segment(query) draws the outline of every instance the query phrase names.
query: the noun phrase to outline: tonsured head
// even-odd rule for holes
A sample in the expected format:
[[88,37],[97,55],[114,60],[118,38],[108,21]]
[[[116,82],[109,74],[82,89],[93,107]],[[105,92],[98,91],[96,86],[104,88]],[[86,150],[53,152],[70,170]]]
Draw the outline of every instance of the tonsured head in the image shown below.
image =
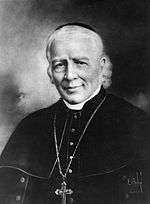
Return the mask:
[[47,58],[49,62],[48,74],[51,80],[55,85],[62,98],[71,104],[77,104],[82,102],[89,98],[93,94],[97,88],[103,84],[103,76],[105,71],[105,67],[108,59],[104,53],[104,48],[102,40],[100,36],[94,31],[82,25],[74,24],[67,24],[60,27],[49,37],[47,47]]

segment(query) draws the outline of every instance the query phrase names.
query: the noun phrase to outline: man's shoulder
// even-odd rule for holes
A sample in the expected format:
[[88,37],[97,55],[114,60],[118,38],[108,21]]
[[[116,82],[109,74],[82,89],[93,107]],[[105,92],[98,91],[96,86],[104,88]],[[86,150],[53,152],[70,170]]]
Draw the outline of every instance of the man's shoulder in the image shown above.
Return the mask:
[[150,118],[148,114],[147,114],[141,109],[133,105],[124,99],[114,95],[110,94],[108,96],[106,108],[107,110],[107,106],[109,109],[109,113],[106,111],[108,116],[108,114],[110,114],[113,116],[110,116],[112,122],[114,122],[114,124],[117,124],[117,128],[123,131],[124,128],[126,130],[124,131],[129,131],[130,139],[131,137],[133,138],[140,143],[140,142],[146,144],[150,144],[149,134],[150,132]]
[[107,94],[106,107],[111,112],[116,112],[119,114],[117,115],[123,116],[140,119],[147,120],[149,120],[150,118],[148,114],[146,114],[146,112],[138,107],[134,105],[125,99],[120,97],[113,94]]
[[43,120],[44,122],[48,119],[50,120],[53,115],[58,107],[59,107],[59,101],[57,101],[57,102],[47,107],[39,109],[35,111],[30,113],[24,117],[21,121],[21,123],[26,123],[36,121],[40,121],[42,123]]
[[[150,128],[150,118],[148,114],[147,114],[141,109],[133,105],[129,102],[122,98],[111,94],[108,94],[106,105],[106,115],[109,119],[110,118],[112,125],[113,123],[113,129],[115,126],[118,132],[119,130],[120,134],[120,138],[124,135],[125,139],[124,141],[128,141],[129,143],[127,144],[133,144],[133,149],[136,145],[138,148],[138,156],[143,159],[144,158],[148,158],[149,161],[150,150],[149,152],[150,138],[149,139]],[[115,141],[121,144],[123,140],[123,137],[121,140]],[[109,109],[109,113],[107,111],[107,107]],[[129,147],[129,145],[127,145],[127,150]],[[108,117],[109,114],[111,114],[112,115]]]

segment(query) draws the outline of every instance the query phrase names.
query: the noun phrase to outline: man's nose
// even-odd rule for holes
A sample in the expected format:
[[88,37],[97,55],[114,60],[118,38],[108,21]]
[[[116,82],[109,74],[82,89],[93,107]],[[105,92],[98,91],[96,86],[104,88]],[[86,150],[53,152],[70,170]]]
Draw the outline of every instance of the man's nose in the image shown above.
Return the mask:
[[76,69],[75,68],[75,64],[74,66],[73,62],[68,62],[68,65],[66,70],[65,77],[66,79],[71,80],[75,79],[77,76]]

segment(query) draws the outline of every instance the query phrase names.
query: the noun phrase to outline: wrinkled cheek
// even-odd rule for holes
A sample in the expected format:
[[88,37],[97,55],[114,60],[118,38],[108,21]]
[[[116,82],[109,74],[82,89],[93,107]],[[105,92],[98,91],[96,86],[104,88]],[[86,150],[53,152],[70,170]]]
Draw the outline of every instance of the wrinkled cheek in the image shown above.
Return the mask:
[[64,81],[61,82],[61,84],[63,87],[67,87],[68,86],[68,82],[64,80]]
[[54,75],[53,79],[56,86],[60,86],[62,84],[63,78],[64,77],[55,77]]

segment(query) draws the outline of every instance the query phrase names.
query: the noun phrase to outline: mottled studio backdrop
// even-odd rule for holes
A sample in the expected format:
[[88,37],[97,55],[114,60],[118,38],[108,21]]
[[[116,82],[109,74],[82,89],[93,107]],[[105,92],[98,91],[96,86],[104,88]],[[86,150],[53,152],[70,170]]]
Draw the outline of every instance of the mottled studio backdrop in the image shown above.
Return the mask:
[[74,21],[79,21],[93,25],[101,33],[106,44],[107,51],[113,64],[113,73],[112,84],[110,91],[120,95],[129,100],[134,104],[142,108],[148,113],[150,113],[150,36],[150,5],[149,0],[60,0],[0,0],[0,153],[15,126],[24,116],[33,111],[51,104],[59,97],[54,88],[50,83],[46,74],[47,62],[45,56],[45,50],[46,40],[48,33],[52,32],[55,27],[63,23]]

